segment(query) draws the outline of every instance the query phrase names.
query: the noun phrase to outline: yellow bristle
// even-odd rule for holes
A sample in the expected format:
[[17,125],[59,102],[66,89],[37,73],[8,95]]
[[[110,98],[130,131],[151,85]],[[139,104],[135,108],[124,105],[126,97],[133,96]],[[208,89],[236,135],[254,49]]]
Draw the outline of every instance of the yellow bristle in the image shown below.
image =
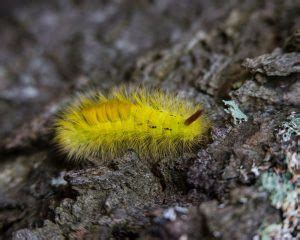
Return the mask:
[[207,118],[203,113],[202,105],[194,105],[187,101],[179,98],[177,96],[160,91],[152,91],[141,88],[137,88],[129,92],[124,88],[120,90],[113,90],[107,96],[97,93],[92,96],[88,96],[82,95],[77,102],[72,104],[64,111],[56,122],[56,133],[55,140],[61,149],[68,154],[70,158],[80,159],[87,158],[107,159],[120,156],[125,153],[128,149],[133,149],[141,156],[159,158],[170,155],[177,155],[185,151],[189,151],[198,144],[210,125]]

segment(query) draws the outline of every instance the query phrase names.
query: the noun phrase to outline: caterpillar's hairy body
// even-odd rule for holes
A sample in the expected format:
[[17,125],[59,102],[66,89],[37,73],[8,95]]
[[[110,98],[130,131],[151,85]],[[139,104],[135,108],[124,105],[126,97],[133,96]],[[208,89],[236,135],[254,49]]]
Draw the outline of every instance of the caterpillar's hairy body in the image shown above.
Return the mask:
[[135,89],[129,93],[125,89],[121,90],[114,90],[106,96],[98,92],[92,96],[86,96],[82,95],[76,103],[70,105],[62,114],[56,123],[56,135],[55,139],[59,146],[63,151],[67,152],[70,158],[108,158],[120,156],[125,153],[128,149],[132,149],[142,156],[151,156],[157,158],[169,155],[176,155],[184,150],[189,150],[199,142],[209,126],[208,120],[202,113],[201,106],[194,106],[188,102],[177,97],[175,95],[164,93],[160,91],[150,91],[143,89]]

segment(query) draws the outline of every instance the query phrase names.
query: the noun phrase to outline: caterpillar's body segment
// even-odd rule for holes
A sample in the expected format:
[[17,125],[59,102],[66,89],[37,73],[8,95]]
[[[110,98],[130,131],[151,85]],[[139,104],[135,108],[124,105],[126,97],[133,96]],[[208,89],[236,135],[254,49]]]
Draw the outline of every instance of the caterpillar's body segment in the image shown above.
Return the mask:
[[145,156],[162,157],[168,155],[176,155],[183,150],[189,150],[201,140],[201,136],[206,132],[209,127],[209,123],[204,114],[201,106],[193,106],[188,102],[179,98],[174,95],[164,93],[160,91],[148,91],[144,89],[136,89],[129,93],[124,90],[114,90],[107,96],[97,93],[92,96],[81,96],[77,102],[70,105],[56,122],[56,135],[55,139],[62,150],[68,153],[69,157],[82,158],[96,157],[101,158],[107,158],[120,156],[129,149],[133,149],[140,155]]

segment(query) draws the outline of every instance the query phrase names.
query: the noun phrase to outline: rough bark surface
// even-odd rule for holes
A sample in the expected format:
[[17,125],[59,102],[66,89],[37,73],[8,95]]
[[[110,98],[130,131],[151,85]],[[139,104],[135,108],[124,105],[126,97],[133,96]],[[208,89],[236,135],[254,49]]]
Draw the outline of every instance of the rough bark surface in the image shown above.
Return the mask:
[[[293,240],[300,236],[300,230],[296,220],[286,213],[292,212],[300,214],[293,192],[300,188],[299,150],[300,106],[300,54],[299,50],[300,2],[273,0],[229,1],[225,2],[198,0],[84,1],[80,0],[24,1],[13,0],[0,3],[0,235],[0,239],[248,239],[255,237],[286,237]],[[203,103],[213,123],[210,135],[195,152],[184,153],[178,158],[168,158],[150,162],[139,158],[138,154],[132,152],[106,166],[96,166],[90,162],[76,163],[66,160],[66,156],[60,155],[53,143],[53,120],[60,108],[78,92],[93,89],[106,90],[121,84],[143,85],[173,91],[196,102]],[[235,110],[228,114],[222,100],[232,100],[247,117],[247,121],[235,124]],[[266,180],[270,172],[277,174],[288,189],[279,196]],[[289,204],[279,204],[278,197],[286,198]]]

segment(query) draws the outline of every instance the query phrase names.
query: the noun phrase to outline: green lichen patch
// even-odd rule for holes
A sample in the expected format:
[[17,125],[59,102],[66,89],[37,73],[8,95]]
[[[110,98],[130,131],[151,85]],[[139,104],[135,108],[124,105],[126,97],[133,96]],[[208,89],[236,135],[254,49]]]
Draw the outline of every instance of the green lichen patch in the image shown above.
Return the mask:
[[272,172],[268,172],[263,174],[262,173],[261,180],[262,186],[264,190],[265,190],[270,194],[270,198],[272,205],[278,209],[279,209],[290,204],[296,203],[297,199],[297,194],[295,186],[292,184],[291,180],[291,176],[288,172],[282,176],[276,174],[276,173]]
[[230,113],[233,118],[235,126],[236,125],[240,123],[248,120],[248,116],[243,113],[238,106],[234,101],[230,100],[229,101],[223,100],[224,104],[229,108],[227,109],[223,109],[226,111],[224,112]]
[[300,171],[299,147],[300,125],[300,114],[293,112],[288,116],[286,121],[282,123],[277,132],[276,136],[279,143],[282,154],[285,158],[284,162],[287,167],[287,171],[283,172],[275,168],[270,172],[263,173],[261,177],[261,183],[262,189],[269,192],[271,204],[276,208],[281,210],[283,219],[281,224],[274,224],[262,227],[259,233],[262,239],[299,239],[300,235],[298,227],[300,219],[300,211],[298,201],[300,186],[299,187]]

